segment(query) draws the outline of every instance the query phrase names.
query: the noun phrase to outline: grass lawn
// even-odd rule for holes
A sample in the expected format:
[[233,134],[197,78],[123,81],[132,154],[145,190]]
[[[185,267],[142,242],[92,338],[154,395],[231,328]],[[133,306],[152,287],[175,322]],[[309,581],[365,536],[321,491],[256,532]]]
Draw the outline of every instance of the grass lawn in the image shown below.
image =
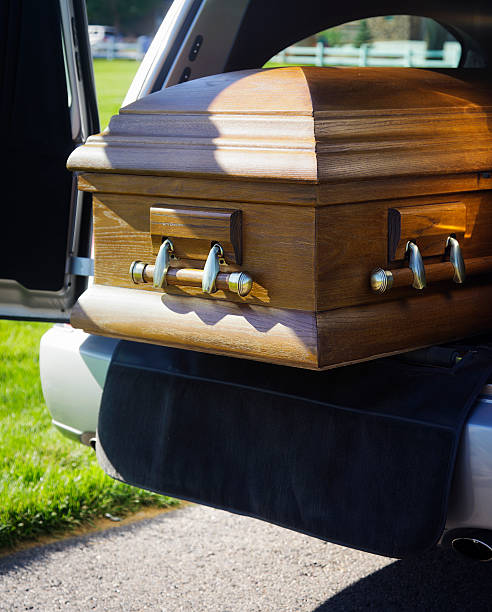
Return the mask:
[[[23,540],[73,527],[107,513],[122,515],[147,505],[165,506],[177,503],[173,500],[126,486],[107,477],[98,466],[93,450],[67,439],[51,426],[51,420],[43,399],[39,377],[38,360],[39,340],[50,324],[0,321],[0,548],[5,548]],[[106,125],[110,116],[116,112],[138,66],[135,61],[115,61],[96,60],[95,70],[99,104],[103,110],[100,125]]]
[[137,71],[139,63],[133,60],[114,60],[110,61],[102,59],[94,59],[94,70],[99,111],[101,129],[105,128],[109,122],[111,116],[117,114],[131,82]]

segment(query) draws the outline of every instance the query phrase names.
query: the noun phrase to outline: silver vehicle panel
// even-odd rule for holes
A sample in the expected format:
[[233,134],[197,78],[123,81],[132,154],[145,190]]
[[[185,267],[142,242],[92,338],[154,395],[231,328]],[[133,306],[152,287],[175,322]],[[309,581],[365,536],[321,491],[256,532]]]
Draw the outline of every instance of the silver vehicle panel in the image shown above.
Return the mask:
[[96,430],[99,409],[107,372],[113,353],[118,341],[113,339],[91,335],[67,325],[60,324],[53,327],[42,337],[40,348],[40,371],[43,393],[55,426],[70,437],[84,441]]

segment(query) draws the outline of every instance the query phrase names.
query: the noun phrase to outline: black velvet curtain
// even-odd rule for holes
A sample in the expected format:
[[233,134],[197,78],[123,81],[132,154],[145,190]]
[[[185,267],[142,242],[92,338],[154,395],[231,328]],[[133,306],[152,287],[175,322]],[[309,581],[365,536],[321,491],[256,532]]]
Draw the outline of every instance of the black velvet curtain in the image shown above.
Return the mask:
[[2,126],[0,141],[3,154],[0,169],[2,192],[1,205],[0,278],[15,279],[28,288],[57,290],[63,287],[72,177],[65,167],[66,159],[73,149],[58,0],[1,0],[0,5],[0,103]]

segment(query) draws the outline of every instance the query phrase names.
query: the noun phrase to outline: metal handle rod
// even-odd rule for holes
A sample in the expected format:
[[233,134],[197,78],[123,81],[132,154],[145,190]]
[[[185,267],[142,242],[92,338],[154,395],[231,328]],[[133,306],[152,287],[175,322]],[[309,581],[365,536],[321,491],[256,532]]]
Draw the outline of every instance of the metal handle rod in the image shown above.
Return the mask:
[[[252,286],[252,279],[246,272],[239,272],[227,273],[219,272],[215,281],[215,285],[218,290],[231,291],[243,297],[250,293]],[[201,289],[204,273],[204,269],[182,268],[169,268],[166,277],[166,284],[170,286],[196,287]],[[142,266],[141,278],[140,282],[152,284],[154,279],[155,266],[150,264],[145,265],[138,262]]]
[[[371,284],[375,292],[380,293],[387,293],[390,288],[411,287],[414,280],[413,272],[408,267],[390,270],[376,269],[371,276]],[[449,261],[426,265],[426,278],[428,283],[434,283],[453,280],[455,273],[454,265]],[[465,260],[466,272],[467,277],[474,276],[484,275],[492,273],[492,256],[487,257],[471,258]],[[379,289],[380,286],[383,290]]]

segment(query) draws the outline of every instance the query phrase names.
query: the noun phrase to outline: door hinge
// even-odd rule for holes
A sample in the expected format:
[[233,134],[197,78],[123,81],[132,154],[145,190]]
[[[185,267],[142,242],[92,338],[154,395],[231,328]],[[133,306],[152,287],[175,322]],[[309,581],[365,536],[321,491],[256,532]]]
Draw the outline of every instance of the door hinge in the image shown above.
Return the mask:
[[69,262],[69,274],[86,277],[93,276],[94,274],[94,260],[90,258],[83,257],[71,256]]

